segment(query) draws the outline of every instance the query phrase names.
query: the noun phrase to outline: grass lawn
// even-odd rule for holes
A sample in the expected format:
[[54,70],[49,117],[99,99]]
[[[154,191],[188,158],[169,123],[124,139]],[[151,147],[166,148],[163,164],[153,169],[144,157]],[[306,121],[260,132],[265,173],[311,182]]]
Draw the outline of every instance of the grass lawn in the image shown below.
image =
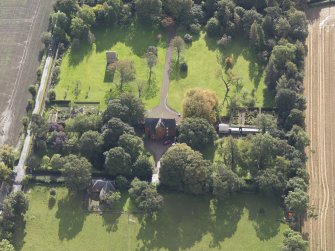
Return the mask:
[[[165,35],[159,42],[157,36],[160,32],[150,27],[146,28],[133,25],[133,26],[125,28],[115,28],[99,30],[94,31],[96,41],[91,47],[87,45],[82,45],[81,48],[75,51],[68,50],[65,54],[61,66],[60,82],[56,85],[56,91],[57,99],[62,100],[62,99],[75,100],[73,92],[75,88],[75,82],[80,81],[79,89],[81,90],[79,95],[77,101],[101,101],[101,108],[105,108],[105,94],[111,89],[115,89],[119,83],[117,75],[112,81],[106,74],[106,57],[105,52],[109,50],[117,52],[119,60],[133,60],[135,64],[137,80],[148,80],[148,69],[144,55],[149,46],[158,46],[158,64],[153,70],[155,82],[148,90],[144,92],[143,98],[147,108],[151,108],[159,104],[160,91],[165,61],[166,47],[167,41]],[[136,82],[131,82],[124,88],[138,95]]]
[[[225,86],[217,76],[218,69],[223,69],[220,63],[221,54],[225,58],[232,55],[234,61],[234,65],[232,70],[233,76],[240,79],[243,87],[242,89],[251,95],[253,94],[257,106],[264,107],[273,106],[273,98],[267,90],[264,82],[265,74],[264,70],[259,68],[256,61],[256,57],[250,50],[247,43],[241,39],[235,39],[227,49],[220,51],[217,46],[215,40],[207,37],[202,33],[199,38],[192,43],[182,54],[183,59],[188,65],[188,71],[187,75],[177,77],[177,74],[172,71],[170,77],[170,82],[168,102],[170,107],[180,112],[182,111],[182,101],[188,89],[198,87],[213,90],[218,96],[222,103],[226,91]],[[236,91],[235,87],[230,87],[230,97]]]
[[[101,215],[95,214],[90,214],[82,209],[82,202],[79,198],[69,195],[67,189],[61,187],[57,187],[57,202],[53,205],[48,205],[49,187],[41,186],[33,186],[30,192],[30,207],[26,217],[25,228],[19,228],[15,238],[17,250],[32,250],[36,251],[59,250],[97,250],[101,251],[108,250],[122,250],[126,251],[139,250],[242,250],[258,251],[280,250],[280,245],[283,238],[283,231],[289,227],[279,222],[282,217],[282,212],[277,202],[271,199],[249,194],[243,194],[220,203],[213,199],[174,194],[164,195],[165,202],[162,210],[156,217],[149,219],[140,214],[121,214],[117,208],[114,213]],[[128,198],[125,194],[118,208],[125,210],[132,210]],[[264,208],[264,213],[260,213],[260,208]]]

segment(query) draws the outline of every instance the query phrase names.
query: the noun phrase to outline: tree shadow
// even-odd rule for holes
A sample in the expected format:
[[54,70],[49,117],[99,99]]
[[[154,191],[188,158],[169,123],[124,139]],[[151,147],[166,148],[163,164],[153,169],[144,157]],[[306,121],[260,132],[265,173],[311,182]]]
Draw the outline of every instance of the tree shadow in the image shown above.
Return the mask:
[[146,99],[150,99],[156,97],[159,90],[159,87],[158,87],[156,79],[152,79],[150,85],[149,83],[145,86],[143,94],[143,97]]
[[56,202],[56,198],[54,196],[50,196],[48,202],[48,209],[50,210],[54,207]]
[[[257,237],[261,240],[268,240],[276,236],[279,232],[281,220],[283,219],[283,213],[279,206],[279,202],[264,196],[258,195],[261,202],[263,202],[255,206],[255,202],[246,197],[245,200],[245,205],[249,212],[249,219],[253,222],[253,226],[256,232]],[[275,204],[276,206],[272,205]]]
[[274,101],[275,99],[275,92],[273,89],[272,91],[267,88],[266,87],[263,91],[263,96],[264,98],[263,103],[263,107],[274,107],[275,105]]
[[85,57],[87,57],[92,54],[92,45],[91,45],[86,41],[81,41],[79,47],[80,48],[72,49],[70,47],[71,52],[69,55],[69,66],[73,67],[78,65],[79,63],[83,61]]
[[106,211],[102,213],[103,222],[103,226],[105,226],[108,233],[109,232],[116,232],[118,229],[118,225],[120,216],[124,213],[123,208],[129,197],[128,193],[122,193],[121,195],[121,199],[116,203],[109,208],[106,208]]
[[24,217],[21,216],[20,218],[15,221],[15,231],[13,237],[13,242],[12,242],[15,248],[15,250],[20,250],[22,249],[25,242],[24,240],[27,233],[26,233],[25,229],[26,225],[26,220],[25,222]]
[[56,213],[56,218],[59,219],[59,226],[58,235],[60,240],[64,240],[64,239],[68,240],[73,239],[76,235],[80,233],[83,227],[84,222],[88,214],[88,213],[84,211],[82,207],[83,203],[83,193],[79,194],[73,193],[69,191],[67,197],[64,198],[58,201],[58,209]]
[[[209,200],[199,197],[195,197],[178,194],[170,195],[164,195],[164,208],[153,217],[146,217],[138,218],[142,225],[136,238],[144,244],[136,250],[153,250],[163,248],[163,249],[172,250],[188,249],[194,246],[196,242],[201,240],[208,228],[209,218]],[[187,203],[184,202],[186,198]]]
[[213,199],[211,202],[211,207],[212,211],[211,216],[210,232],[212,236],[212,240],[210,244],[210,248],[221,248],[220,242],[222,242],[227,238],[231,238],[237,230],[237,225],[240,220],[243,213],[244,206],[244,202],[241,200],[234,200],[230,199],[222,201],[222,200]]

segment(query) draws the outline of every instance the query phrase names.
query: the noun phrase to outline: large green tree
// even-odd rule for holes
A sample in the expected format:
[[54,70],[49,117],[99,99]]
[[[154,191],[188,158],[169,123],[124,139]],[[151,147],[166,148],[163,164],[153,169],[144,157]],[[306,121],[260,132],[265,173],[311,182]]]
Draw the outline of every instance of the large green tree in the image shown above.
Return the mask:
[[179,130],[179,136],[178,140],[182,143],[185,143],[194,149],[197,150],[205,149],[214,145],[214,141],[217,139],[217,134],[214,128],[207,120],[200,118],[187,118],[182,121]]
[[161,160],[160,177],[160,183],[165,186],[171,189],[178,191],[196,194],[199,194],[207,192],[209,188],[211,168],[209,162],[203,159],[202,155],[198,152],[193,150],[185,144],[177,144],[168,149],[168,150],[163,156]]
[[153,169],[153,164],[147,156],[143,155],[139,156],[135,163],[133,165],[133,176],[138,178],[141,180],[145,180],[150,181],[152,177]]
[[63,176],[64,176],[66,186],[70,189],[76,191],[81,191],[87,188],[91,179],[91,172],[92,166],[90,162],[85,158],[83,157],[79,157],[72,154],[64,158]]
[[10,168],[13,168],[14,166],[15,159],[16,153],[15,149],[11,146],[5,144],[1,146],[0,151],[0,161],[4,163],[4,164]]
[[307,193],[307,192],[304,191],[298,188],[293,191],[289,191],[288,195],[285,198],[285,204],[288,210],[293,210],[299,215],[305,213],[308,208],[309,204],[309,197]]
[[240,178],[237,174],[233,172],[230,168],[226,167],[223,163],[218,163],[214,165],[214,171],[211,178],[212,178],[212,182],[213,194],[214,195],[219,198],[225,198],[229,197],[233,194],[241,190],[245,184],[244,180]]
[[99,132],[90,130],[90,131],[83,133],[79,140],[79,149],[81,154],[85,157],[89,159],[92,163],[96,163],[99,159],[102,154],[103,138],[101,134]]
[[290,229],[289,229],[284,232],[284,237],[283,244],[281,250],[284,251],[304,251],[308,250],[308,242],[303,239],[300,233]]
[[0,163],[0,183],[2,183],[4,181],[8,181],[13,172],[12,171],[5,163],[1,162]]
[[145,108],[142,100],[138,98],[133,95],[124,93],[119,98],[111,100],[108,104],[106,109],[103,114],[103,119],[104,123],[108,122],[111,118],[120,118],[124,122],[129,124],[133,126],[137,125],[140,122],[144,120]]
[[118,141],[118,146],[122,147],[131,157],[132,161],[133,164],[141,154],[143,152],[144,148],[143,142],[141,138],[137,136],[130,134],[125,134],[121,135]]
[[0,250],[3,251],[15,251],[15,249],[13,245],[7,240],[6,239],[2,239],[0,242]]
[[178,21],[182,22],[187,23],[190,21],[191,15],[191,9],[193,5],[193,1],[191,0],[163,0],[163,7],[166,12],[171,16]]
[[151,23],[157,20],[160,16],[162,9],[162,4],[161,0],[136,0],[135,3],[136,12],[137,16],[141,22],[146,23]]
[[129,193],[131,198],[135,203],[138,208],[150,214],[151,214],[157,211],[162,207],[163,203],[163,198],[157,191],[157,190],[156,186],[145,181],[140,181],[139,179],[135,178],[131,183],[131,188],[129,189]]
[[123,175],[127,176],[131,175],[132,172],[131,157],[122,147],[115,147],[104,153],[105,157],[105,167],[108,172],[112,175]]
[[71,132],[76,132],[80,135],[87,131],[91,130],[94,131],[100,131],[102,125],[101,116],[95,114],[89,115],[79,114],[73,118],[66,120],[66,131]]
[[128,124],[123,122],[118,118],[112,118],[103,126],[102,130],[102,134],[104,141],[104,147],[105,149],[109,149],[114,146],[116,146],[120,136],[126,133],[135,135],[134,128],[129,125]]

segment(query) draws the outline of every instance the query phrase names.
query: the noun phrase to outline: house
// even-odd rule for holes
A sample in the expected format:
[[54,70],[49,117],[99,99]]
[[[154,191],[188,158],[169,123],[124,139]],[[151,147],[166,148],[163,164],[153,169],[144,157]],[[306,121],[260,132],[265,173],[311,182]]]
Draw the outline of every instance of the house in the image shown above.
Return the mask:
[[107,65],[112,64],[118,60],[118,56],[116,52],[114,51],[106,51],[106,59]]
[[113,181],[107,180],[97,179],[91,181],[91,186],[90,190],[91,194],[91,197],[93,200],[97,200],[104,201],[107,195],[116,191],[115,186],[115,182]]
[[176,120],[174,119],[154,118],[148,118],[146,119],[145,120],[145,134],[146,134],[148,138],[155,140],[172,139],[176,137]]

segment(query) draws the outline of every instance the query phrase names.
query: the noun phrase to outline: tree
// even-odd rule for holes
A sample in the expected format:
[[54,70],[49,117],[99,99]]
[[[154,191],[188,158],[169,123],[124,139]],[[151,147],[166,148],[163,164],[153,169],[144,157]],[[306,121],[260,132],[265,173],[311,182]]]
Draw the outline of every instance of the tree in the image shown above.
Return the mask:
[[291,130],[287,133],[288,139],[289,144],[293,145],[295,148],[304,153],[305,147],[309,145],[310,141],[304,129],[296,125],[294,125]]
[[136,0],[135,3],[136,12],[137,16],[141,22],[145,23],[149,23],[153,22],[158,19],[161,13],[162,9],[162,4],[161,0]]
[[203,159],[202,155],[198,151],[193,151],[190,147],[185,144],[177,144],[168,149],[168,150],[163,156],[161,160],[160,177],[160,184],[169,188],[177,191],[190,193],[195,194],[201,194],[207,192],[209,188],[210,168],[210,163]]
[[132,81],[135,80],[136,75],[136,71],[135,66],[133,61],[125,60],[120,60],[116,62],[115,63],[115,70],[119,73],[120,77],[120,89],[122,92],[123,88],[123,85]]
[[300,127],[304,128],[305,126],[305,117],[304,112],[298,109],[294,108],[295,109],[292,109],[285,122],[285,127],[287,130],[291,130],[294,125],[300,126]]
[[255,125],[262,131],[263,135],[267,130],[272,129],[276,129],[277,127],[277,119],[273,115],[264,113],[259,113],[255,119]]
[[287,37],[290,31],[291,27],[288,21],[285,17],[280,17],[277,22],[275,28],[277,35],[281,37]]
[[85,114],[79,114],[73,118],[66,120],[65,125],[66,123],[66,127],[65,127],[67,132],[75,132],[80,134],[78,135],[81,135],[85,132],[90,130],[95,131],[100,131],[102,125],[101,116],[94,114],[89,115]]
[[10,168],[13,168],[14,166],[15,159],[16,153],[15,149],[11,146],[5,144],[0,147],[0,161],[1,161],[7,166]]
[[2,239],[0,243],[0,250],[3,251],[15,251],[15,249],[13,245],[6,239]]
[[62,155],[58,154],[54,154],[51,158],[50,162],[50,166],[54,169],[59,170],[62,168],[63,168],[65,159],[60,156]]
[[99,132],[90,130],[82,134],[82,135],[79,140],[79,148],[80,152],[83,156],[87,158],[93,163],[97,163],[98,162],[102,153],[103,139],[102,135]]
[[309,203],[309,197],[307,193],[302,190],[298,188],[293,191],[289,191],[288,195],[285,198],[285,204],[288,210],[293,210],[299,215],[303,214],[307,210]]
[[5,199],[4,204],[4,214],[11,214],[16,218],[21,216],[27,212],[29,206],[29,202],[27,196],[21,191],[19,191],[17,192],[12,193]]
[[1,162],[0,163],[0,183],[2,183],[4,181],[8,181],[13,172],[12,171],[5,163]]
[[264,32],[262,27],[256,21],[255,20],[251,26],[249,36],[251,42],[256,48],[260,50],[264,45]]
[[92,166],[90,162],[85,158],[70,154],[70,155],[64,158],[63,176],[64,176],[66,186],[70,189],[76,191],[80,191],[84,190],[88,187],[89,183],[91,180],[91,172]]
[[144,181],[140,181],[139,179],[135,178],[131,183],[131,188],[129,189],[129,193],[131,198],[135,203],[139,209],[143,210],[148,213],[151,214],[158,211],[162,207],[163,203],[163,198],[157,191],[157,189],[155,185],[149,183]]
[[71,17],[76,14],[79,9],[79,6],[76,0],[57,0],[54,6],[55,12],[60,11],[60,12],[64,12],[68,17]]
[[132,161],[133,164],[144,150],[144,147],[142,139],[137,136],[130,134],[124,134],[122,135],[121,135],[118,141],[118,146],[122,147],[131,157]]
[[295,177],[294,177],[290,179],[289,180],[287,186],[288,189],[292,190],[299,189],[306,192],[308,188],[308,184],[306,184],[305,180],[302,178],[297,176]]
[[218,19],[214,17],[213,17],[209,19],[206,25],[206,30],[208,35],[212,37],[219,37],[221,34],[221,29]]
[[171,43],[172,43],[172,45],[176,51],[177,53],[177,62],[179,65],[180,60],[180,56],[181,52],[185,49],[185,43],[183,39],[179,36],[175,36],[177,37],[174,37]]
[[292,37],[298,40],[305,41],[306,37],[307,39],[308,31],[308,24],[306,16],[304,12],[302,11],[295,10],[288,13],[288,20],[291,27],[291,31],[290,33],[291,37]]
[[110,207],[114,205],[113,204],[117,203],[121,198],[121,193],[119,192],[114,192],[107,194],[105,198],[105,200],[106,204]]
[[78,11],[78,16],[84,21],[85,25],[87,25],[89,28],[95,23],[96,19],[95,14],[93,8],[92,8],[87,5],[83,5],[79,12]]
[[53,27],[57,27],[58,28],[64,32],[68,29],[69,25],[69,20],[66,15],[65,13],[61,12],[57,12],[52,14],[51,15],[51,22]]
[[213,126],[206,120],[202,118],[187,118],[182,121],[179,130],[179,135],[178,139],[180,143],[185,143],[191,147],[196,150],[205,149],[214,145],[214,141],[217,139],[217,134]]
[[51,33],[49,32],[43,32],[41,36],[41,40],[45,47],[46,48],[48,48],[49,44],[50,46],[51,40]]
[[232,171],[232,170],[221,163],[214,165],[214,174],[213,172],[211,179],[212,177],[213,195],[214,195],[219,198],[226,198],[239,191],[243,188],[245,184],[243,179],[239,178],[237,174]]
[[216,120],[218,112],[218,108],[219,104],[218,99],[215,93],[209,90],[197,88],[188,91],[184,100],[183,105],[183,118],[193,117],[197,117],[206,119],[209,123],[214,124]]
[[275,99],[276,105],[278,109],[279,114],[283,116],[284,118],[288,116],[290,112],[294,107],[296,103],[297,99],[297,93],[291,90],[287,89],[279,89],[277,92]]
[[140,155],[134,164],[133,167],[133,176],[138,178],[141,180],[145,180],[150,181],[152,177],[153,169],[152,171],[153,165],[153,164],[147,156],[143,155]]
[[109,102],[106,109],[103,114],[103,120],[104,124],[113,118],[120,118],[124,122],[134,126],[136,125],[144,119],[145,110],[143,102],[141,99],[129,94],[123,93],[118,99],[114,99]]
[[283,245],[281,250],[284,251],[306,251],[308,248],[308,242],[304,240],[303,239],[300,233],[292,230],[290,229],[284,231],[284,236]]
[[70,25],[71,33],[72,37],[75,38],[79,39],[79,40],[87,36],[89,28],[87,24],[83,21],[84,20],[78,17],[74,17],[71,21],[71,27]]
[[131,134],[135,135],[134,128],[127,124],[123,122],[118,118],[112,118],[103,126],[102,130],[102,134],[104,141],[104,148],[107,149],[117,145],[120,136],[125,133]]
[[152,52],[151,53],[150,51],[145,54],[147,65],[149,69],[149,77],[148,82],[150,85],[151,81],[152,73],[152,69],[155,65],[156,67],[157,61],[157,55]]
[[163,0],[163,6],[166,12],[171,16],[178,21],[182,22],[187,23],[190,21],[191,15],[191,9],[193,5],[193,1],[191,0]]
[[112,175],[123,175],[127,176],[131,175],[132,170],[131,165],[131,156],[121,147],[115,147],[104,153],[105,157],[105,167],[108,172]]
[[240,151],[236,140],[232,137],[230,136],[226,138],[225,139],[223,145],[218,150],[219,155],[223,158],[222,162],[223,160],[224,165],[234,171],[236,171],[239,161],[241,157]]

